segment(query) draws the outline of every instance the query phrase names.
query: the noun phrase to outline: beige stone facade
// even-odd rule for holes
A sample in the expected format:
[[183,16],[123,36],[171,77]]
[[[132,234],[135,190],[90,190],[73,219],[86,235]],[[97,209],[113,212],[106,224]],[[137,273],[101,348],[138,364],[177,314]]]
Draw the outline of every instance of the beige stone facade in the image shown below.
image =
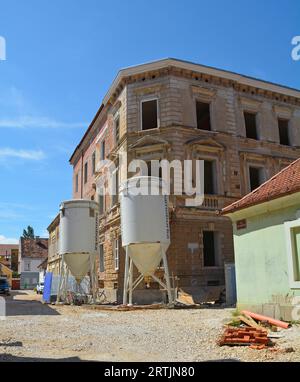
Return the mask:
[[[208,162],[209,188],[201,207],[185,207],[186,196],[171,195],[169,204],[171,236],[171,244],[167,254],[173,283],[192,293],[199,300],[207,299],[210,293],[217,295],[224,286],[224,263],[234,261],[231,222],[219,213],[221,209],[249,192],[255,182],[261,183],[300,156],[300,91],[254,79],[233,73],[173,59],[166,59],[120,71],[104,99],[103,103],[85,135],[70,159],[74,169],[73,198],[91,198],[101,202],[100,242],[103,246],[99,258],[99,282],[109,295],[121,296],[123,286],[124,254],[121,244],[117,245],[115,240],[120,240],[120,210],[117,198],[106,196],[103,201],[99,196],[100,184],[107,185],[107,175],[98,162],[105,157],[116,162],[118,168],[118,152],[123,148],[127,153],[129,163],[132,159],[157,160],[166,159],[171,160],[202,159]],[[143,130],[143,102],[156,101],[157,127]],[[199,104],[210,115],[204,129],[198,124],[205,112],[197,112]],[[118,172],[119,184],[131,175],[123,166]],[[254,121],[256,138],[249,138],[252,116]],[[288,130],[286,134],[279,129],[279,121],[284,120]],[[250,122],[246,122],[246,113],[250,114]],[[156,283],[151,283],[152,288],[157,288]]]
[[58,253],[59,247],[59,229],[60,215],[57,215],[53,221],[51,223],[47,229],[49,233],[48,250],[48,255],[47,272],[51,272],[55,275],[59,275],[60,274],[61,264],[61,258]]

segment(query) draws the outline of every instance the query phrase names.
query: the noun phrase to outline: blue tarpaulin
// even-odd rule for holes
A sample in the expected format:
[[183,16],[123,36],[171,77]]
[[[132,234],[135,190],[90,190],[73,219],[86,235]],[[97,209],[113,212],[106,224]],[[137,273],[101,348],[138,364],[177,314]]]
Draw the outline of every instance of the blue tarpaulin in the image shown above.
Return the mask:
[[51,295],[52,277],[53,276],[52,272],[47,272],[45,276],[44,284],[43,297],[43,301],[46,303],[50,303]]

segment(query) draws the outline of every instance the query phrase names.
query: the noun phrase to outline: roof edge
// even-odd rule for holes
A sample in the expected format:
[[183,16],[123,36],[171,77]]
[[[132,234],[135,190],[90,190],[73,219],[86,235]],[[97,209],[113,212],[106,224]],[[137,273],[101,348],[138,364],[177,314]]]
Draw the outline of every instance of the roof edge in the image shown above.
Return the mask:
[[71,164],[77,151],[83,143],[86,137],[91,130],[100,113],[109,100],[121,81],[125,78],[131,75],[141,74],[146,71],[157,70],[170,66],[175,66],[184,69],[196,71],[205,73],[205,74],[218,76],[250,86],[258,87],[267,90],[295,97],[300,99],[300,89],[293,88],[291,87],[245,75],[232,71],[217,68],[212,66],[204,65],[185,60],[181,60],[176,58],[164,58],[132,66],[126,67],[118,71],[118,72],[102,101],[101,105],[78,145],[76,147],[69,160]]

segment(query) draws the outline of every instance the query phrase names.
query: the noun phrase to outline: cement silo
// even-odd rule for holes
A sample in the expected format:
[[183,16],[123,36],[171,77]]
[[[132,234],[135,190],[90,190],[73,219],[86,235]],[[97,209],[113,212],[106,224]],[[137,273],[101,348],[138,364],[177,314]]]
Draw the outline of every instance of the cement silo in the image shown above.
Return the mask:
[[[122,245],[126,251],[124,285],[123,304],[127,304],[129,294],[129,304],[132,304],[132,294],[134,289],[138,286],[145,276],[151,276],[154,280],[158,282],[163,289],[167,290],[169,303],[173,301],[172,297],[166,252],[170,244],[170,234],[168,204],[168,196],[161,194],[164,184],[161,179],[154,177],[141,177],[132,177],[122,184],[120,188],[121,216],[122,238]],[[165,284],[155,275],[155,271],[160,264],[162,260],[165,276]],[[134,263],[140,273],[139,277],[134,282],[133,277],[133,265]]]
[[89,273],[91,286],[91,291],[94,301],[97,287],[96,280],[96,270],[95,261],[98,250],[98,212],[99,208],[98,203],[88,200],[79,199],[62,202],[60,206],[59,247],[59,253],[62,259],[61,267],[60,282],[57,298],[58,303],[64,296],[68,287],[68,279],[69,271],[75,279],[78,286],[78,290],[80,290],[80,284],[85,276]]

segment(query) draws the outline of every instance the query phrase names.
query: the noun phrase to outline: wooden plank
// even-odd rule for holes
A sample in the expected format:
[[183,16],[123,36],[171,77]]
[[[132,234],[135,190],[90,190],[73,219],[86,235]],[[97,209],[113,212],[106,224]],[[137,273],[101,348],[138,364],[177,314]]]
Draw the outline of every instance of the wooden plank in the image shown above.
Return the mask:
[[258,324],[253,321],[255,320],[249,320],[249,318],[243,315],[239,315],[241,316],[238,316],[238,319],[247,325],[253,328],[260,329],[262,329],[262,327]]

